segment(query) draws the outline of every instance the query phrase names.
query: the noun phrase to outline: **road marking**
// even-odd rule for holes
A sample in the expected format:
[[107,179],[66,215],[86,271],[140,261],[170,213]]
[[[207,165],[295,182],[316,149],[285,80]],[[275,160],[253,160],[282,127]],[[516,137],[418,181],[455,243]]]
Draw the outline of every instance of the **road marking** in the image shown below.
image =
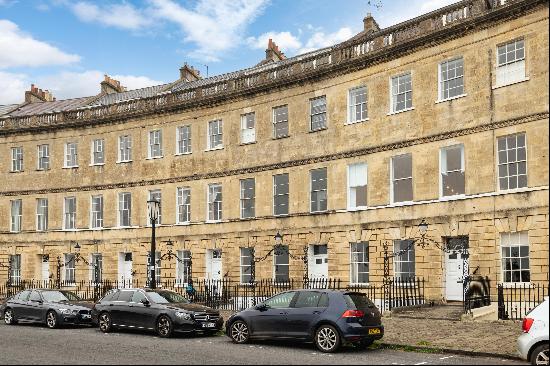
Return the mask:
[[444,356],[446,357],[441,357],[440,360],[449,359],[449,358],[453,358],[455,356]]
[[415,365],[423,365],[429,363],[427,362],[421,362],[414,364]]

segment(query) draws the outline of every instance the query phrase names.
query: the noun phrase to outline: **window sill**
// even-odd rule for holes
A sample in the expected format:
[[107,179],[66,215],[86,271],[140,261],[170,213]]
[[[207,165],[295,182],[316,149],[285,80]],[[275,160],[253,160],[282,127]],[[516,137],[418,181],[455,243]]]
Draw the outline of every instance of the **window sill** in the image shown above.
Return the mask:
[[174,225],[179,226],[187,226],[191,225],[191,222],[189,221],[187,222],[178,222]]
[[522,188],[509,189],[505,190],[507,189],[502,190],[500,189],[499,188],[498,193],[520,193],[528,191],[530,191],[530,187],[520,187]]
[[131,163],[134,161],[132,160],[126,160],[124,161],[117,161],[116,164],[122,164]]
[[403,201],[401,202],[391,202],[389,206],[391,207],[395,207],[406,206],[411,205],[415,203],[415,201]]
[[319,211],[310,211],[310,214],[324,214],[328,212],[329,212],[328,208],[327,210]]
[[466,93],[456,96],[444,99],[440,99],[436,101],[435,100],[435,104],[443,103],[446,102],[451,101],[453,100],[462,98],[467,96],[467,94]]
[[106,228],[102,227],[90,227],[89,230],[96,231],[104,230]]
[[224,146],[219,146],[221,147],[217,147],[204,150],[206,152],[214,151],[223,150],[224,148]]
[[208,224],[213,224],[220,223],[223,221],[221,220],[206,220],[205,223]]
[[520,80],[504,84],[496,85],[492,87],[493,90],[501,88],[512,85],[525,82],[530,80],[530,78],[528,77],[524,77],[526,78]]
[[290,138],[290,135],[285,135],[287,136],[273,137],[272,136],[272,140],[279,140],[283,139]]
[[458,194],[460,195],[446,196],[442,196],[438,199],[441,201],[450,201],[459,200],[464,198],[467,196],[464,194]]
[[103,166],[106,164],[104,163],[98,163],[94,164],[90,164],[89,166]]
[[389,112],[387,115],[388,116],[394,115],[398,114],[403,113],[414,110],[415,108],[416,107],[413,107],[409,108],[398,111]]
[[118,226],[114,227],[114,229],[137,229],[141,227],[138,226]]
[[283,218],[290,217],[290,215],[288,214],[281,214],[277,215],[273,215],[273,217],[278,218]]
[[368,206],[360,206],[358,207],[349,207],[348,206],[347,211],[351,212],[360,211],[364,211],[368,210]]
[[190,155],[193,153],[191,152],[185,152],[183,153],[176,153],[175,156],[181,156]]
[[41,171],[45,172],[51,170],[49,169],[40,169],[38,168],[34,171],[40,172]]
[[367,119],[364,119],[356,121],[348,121],[343,124],[345,125],[350,125],[359,124],[365,122],[370,121],[370,118],[365,118]]
[[314,133],[328,130],[328,127],[323,127],[325,128],[321,128],[313,130],[307,131],[310,133]]
[[80,167],[77,165],[75,166],[63,166],[62,169],[76,169]]
[[67,229],[63,228],[65,229],[61,229],[61,231],[66,232],[77,232],[78,230],[77,228]]
[[240,146],[252,145],[257,143],[257,141],[253,141],[251,142],[246,142],[240,143]]
[[164,158],[163,154],[162,156],[151,157],[147,157],[146,160],[155,160]]
[[20,170],[16,171],[11,171],[8,173],[21,173],[25,171],[23,170]]

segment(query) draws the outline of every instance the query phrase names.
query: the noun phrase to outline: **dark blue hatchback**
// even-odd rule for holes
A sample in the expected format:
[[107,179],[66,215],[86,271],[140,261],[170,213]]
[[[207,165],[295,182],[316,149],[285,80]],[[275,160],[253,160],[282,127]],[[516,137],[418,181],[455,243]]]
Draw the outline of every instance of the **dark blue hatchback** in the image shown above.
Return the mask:
[[335,352],[345,343],[352,343],[366,348],[377,339],[382,339],[384,330],[379,310],[364,294],[357,292],[325,290],[294,290],[281,293],[272,297],[258,305],[235,314],[226,321],[226,334],[236,343],[246,343],[252,339],[294,339],[307,342],[313,341],[319,350],[323,352]]

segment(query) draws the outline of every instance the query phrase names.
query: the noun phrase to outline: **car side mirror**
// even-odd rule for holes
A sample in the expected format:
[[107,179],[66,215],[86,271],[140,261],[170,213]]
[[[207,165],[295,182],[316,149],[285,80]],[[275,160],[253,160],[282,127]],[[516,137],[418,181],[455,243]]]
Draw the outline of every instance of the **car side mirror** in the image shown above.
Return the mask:
[[255,306],[255,309],[259,311],[266,311],[268,308],[269,307],[265,304],[259,304]]
[[150,301],[146,299],[142,299],[141,301],[140,299],[140,303],[141,303],[145,306],[150,306]]

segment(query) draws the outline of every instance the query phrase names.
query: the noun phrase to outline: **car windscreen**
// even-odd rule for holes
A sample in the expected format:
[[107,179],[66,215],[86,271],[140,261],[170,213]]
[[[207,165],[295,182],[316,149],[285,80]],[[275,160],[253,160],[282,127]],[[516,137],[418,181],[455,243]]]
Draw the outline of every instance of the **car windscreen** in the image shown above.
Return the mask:
[[62,302],[79,301],[81,300],[77,295],[70,292],[64,291],[43,291],[42,296],[46,302]]
[[170,303],[189,303],[189,301],[178,293],[171,291],[160,291],[156,293],[165,299]]
[[346,293],[348,294],[344,294],[344,298],[349,308],[352,309],[363,310],[374,307],[374,304],[368,299],[366,295],[359,293]]

